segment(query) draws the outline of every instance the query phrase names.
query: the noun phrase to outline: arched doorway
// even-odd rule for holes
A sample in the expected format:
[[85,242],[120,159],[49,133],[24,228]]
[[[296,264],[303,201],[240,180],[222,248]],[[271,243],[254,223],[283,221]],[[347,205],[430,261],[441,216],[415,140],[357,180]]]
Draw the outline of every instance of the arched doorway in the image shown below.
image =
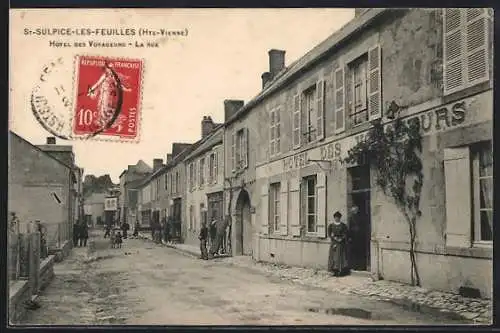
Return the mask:
[[235,255],[252,255],[252,239],[253,229],[251,221],[251,217],[250,208],[251,207],[249,193],[245,190],[241,190],[241,191],[236,202],[235,213],[235,244],[234,251]]

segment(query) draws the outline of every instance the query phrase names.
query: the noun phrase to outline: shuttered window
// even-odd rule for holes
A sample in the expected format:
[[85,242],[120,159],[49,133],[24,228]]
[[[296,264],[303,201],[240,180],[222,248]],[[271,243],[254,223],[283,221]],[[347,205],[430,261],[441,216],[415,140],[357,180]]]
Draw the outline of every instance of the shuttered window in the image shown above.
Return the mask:
[[300,217],[303,210],[301,209],[300,190],[300,178],[295,177],[290,180],[290,189],[289,193],[290,199],[290,207],[294,210],[289,215],[290,224],[291,228],[291,232],[292,236],[300,236],[301,234]]
[[368,50],[368,107],[369,119],[370,121],[381,118],[382,114],[382,91],[381,68],[381,49],[378,45],[373,47]]
[[316,139],[320,140],[324,138],[325,136],[325,127],[324,104],[325,80],[319,80],[317,83],[316,87],[317,99],[316,97],[317,109],[317,114],[316,112],[317,120],[317,132]]
[[285,180],[281,182],[280,204],[281,205],[280,228],[280,234],[283,235],[287,235],[288,233],[288,213],[289,209],[288,200],[288,182],[289,181]]
[[274,183],[270,184],[269,191],[269,213],[268,220],[269,225],[274,233],[280,233],[280,228],[281,224],[280,219],[281,209],[280,205],[281,205],[280,199],[281,189],[281,183]]
[[293,148],[295,149],[300,147],[301,141],[301,97],[299,93],[298,93],[294,95],[293,100]]
[[280,153],[281,133],[281,107],[277,107],[270,111],[270,139],[269,141],[270,145],[269,150],[270,148],[270,158]]
[[335,92],[334,97],[334,101],[335,109],[334,107],[335,123],[335,133],[342,133],[345,129],[345,116],[344,83],[344,69],[342,66],[334,71],[334,90]]
[[488,10],[484,8],[448,8],[443,10],[444,50],[444,94],[447,95],[489,80],[490,76],[490,57],[489,50],[490,40],[489,36],[490,20]]

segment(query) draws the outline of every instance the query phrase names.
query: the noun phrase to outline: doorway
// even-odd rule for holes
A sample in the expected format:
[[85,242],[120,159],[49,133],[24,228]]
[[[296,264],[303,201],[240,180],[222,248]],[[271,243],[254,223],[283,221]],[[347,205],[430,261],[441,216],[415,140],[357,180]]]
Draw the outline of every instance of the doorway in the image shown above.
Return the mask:
[[252,243],[253,227],[251,222],[251,218],[250,207],[251,207],[249,194],[246,190],[242,190],[240,193],[236,202],[236,207],[235,212],[236,216],[235,227],[235,255],[252,255]]
[[[370,271],[371,228],[371,206],[370,169],[368,164],[354,167],[348,169],[349,181],[348,205],[349,207],[349,228],[351,229],[352,239],[350,254],[351,267],[353,270],[366,271]],[[352,207],[358,207],[356,215],[352,213]]]

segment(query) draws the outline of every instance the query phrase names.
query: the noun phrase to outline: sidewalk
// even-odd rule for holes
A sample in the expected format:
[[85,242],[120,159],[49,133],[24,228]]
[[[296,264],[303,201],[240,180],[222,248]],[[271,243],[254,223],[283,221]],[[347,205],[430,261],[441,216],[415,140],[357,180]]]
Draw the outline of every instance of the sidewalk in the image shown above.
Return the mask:
[[[368,277],[356,275],[334,278],[327,271],[308,268],[296,267],[270,263],[256,262],[249,256],[227,257],[223,262],[236,267],[256,270],[264,274],[303,285],[325,289],[343,294],[353,294],[393,303],[418,311],[426,310],[431,311],[437,311],[472,321],[476,324],[492,324],[492,300],[467,298],[452,293],[429,290],[396,282],[382,280],[374,281]],[[170,243],[165,245],[182,253],[198,258],[201,251],[196,246],[185,244],[174,244]],[[140,233],[139,237],[151,240],[151,235]]]

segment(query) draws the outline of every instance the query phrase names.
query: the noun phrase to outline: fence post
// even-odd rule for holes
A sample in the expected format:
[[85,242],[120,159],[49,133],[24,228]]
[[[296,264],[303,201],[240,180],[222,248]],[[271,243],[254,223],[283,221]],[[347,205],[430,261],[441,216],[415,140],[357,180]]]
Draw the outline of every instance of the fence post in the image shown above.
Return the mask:
[[37,231],[31,234],[30,240],[30,255],[31,259],[30,264],[30,283],[32,287],[32,294],[38,294],[39,288],[39,283],[40,277],[39,279],[40,269],[40,235]]
[[20,272],[19,277],[22,278],[29,278],[30,254],[30,234],[21,234],[20,237]]
[[61,223],[58,223],[57,228],[57,248],[60,249],[61,245]]

